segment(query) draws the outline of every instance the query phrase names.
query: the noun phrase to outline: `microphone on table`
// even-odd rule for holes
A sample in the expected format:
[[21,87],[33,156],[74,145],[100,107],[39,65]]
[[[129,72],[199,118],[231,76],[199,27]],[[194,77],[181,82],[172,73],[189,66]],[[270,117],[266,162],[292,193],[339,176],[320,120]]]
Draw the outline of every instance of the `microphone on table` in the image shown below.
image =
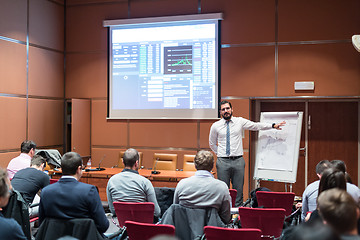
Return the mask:
[[106,169],[104,168],[102,168],[100,167],[103,160],[106,156],[106,154],[104,154],[99,163],[99,167],[92,169],[85,169],[85,172],[94,171],[102,171]]
[[152,173],[150,174],[160,174],[160,171],[157,171],[156,168],[157,164],[159,160],[159,158],[156,158],[156,161],[154,166],[154,170],[150,172]]

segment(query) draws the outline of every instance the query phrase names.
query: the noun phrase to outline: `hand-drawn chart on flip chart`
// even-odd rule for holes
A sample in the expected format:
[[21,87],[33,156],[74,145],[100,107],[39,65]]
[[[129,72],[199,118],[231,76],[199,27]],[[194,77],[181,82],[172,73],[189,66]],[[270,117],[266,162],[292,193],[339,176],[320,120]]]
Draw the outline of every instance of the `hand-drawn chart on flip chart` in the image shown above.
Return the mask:
[[256,152],[256,157],[254,178],[260,180],[267,180],[292,183],[296,182],[296,178],[298,161],[303,113],[301,112],[262,112],[261,115],[260,122],[273,123],[278,123],[285,121],[286,123],[281,130],[272,129],[259,131]]

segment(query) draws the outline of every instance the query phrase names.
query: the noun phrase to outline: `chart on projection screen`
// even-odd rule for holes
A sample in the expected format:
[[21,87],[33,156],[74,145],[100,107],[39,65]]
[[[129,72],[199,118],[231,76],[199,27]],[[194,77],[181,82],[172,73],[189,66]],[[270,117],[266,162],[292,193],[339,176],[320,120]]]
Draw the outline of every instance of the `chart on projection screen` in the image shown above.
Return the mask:
[[301,119],[299,122],[299,117],[300,113],[296,112],[281,112],[270,113],[264,112],[261,117],[261,122],[272,123],[278,123],[284,120],[287,122],[280,130],[273,129],[269,130],[259,131],[257,146],[257,154],[256,156],[258,164],[258,169],[264,169],[293,172],[295,163],[297,166],[297,161],[299,149],[300,133],[301,135],[302,112],[301,115]]

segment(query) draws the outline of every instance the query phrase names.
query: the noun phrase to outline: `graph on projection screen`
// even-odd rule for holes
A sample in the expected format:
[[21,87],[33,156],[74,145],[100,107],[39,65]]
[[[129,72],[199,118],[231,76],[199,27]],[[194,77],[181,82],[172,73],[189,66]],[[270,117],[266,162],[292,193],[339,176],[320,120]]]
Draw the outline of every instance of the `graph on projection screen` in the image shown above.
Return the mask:
[[260,122],[271,123],[278,123],[284,121],[287,123],[283,126],[281,130],[272,129],[259,131],[256,152],[256,157],[254,179],[267,180],[292,183],[296,182],[297,169],[299,153],[300,142],[303,112],[263,112],[261,115]]

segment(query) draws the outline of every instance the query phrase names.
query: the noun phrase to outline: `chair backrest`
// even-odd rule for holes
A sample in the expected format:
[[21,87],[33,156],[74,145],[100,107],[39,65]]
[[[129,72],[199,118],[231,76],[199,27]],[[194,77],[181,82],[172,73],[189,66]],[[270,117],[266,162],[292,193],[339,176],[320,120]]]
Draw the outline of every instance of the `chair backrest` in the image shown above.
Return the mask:
[[60,238],[64,236],[70,236],[76,239],[91,240],[102,240],[104,239],[97,229],[94,220],[89,218],[60,219],[49,218],[45,218],[45,219],[41,224],[36,234],[35,240],[50,239],[56,239]]
[[196,171],[195,165],[194,162],[195,155],[188,154],[184,154],[184,158],[183,169],[185,171]]
[[126,221],[125,224],[127,233],[129,237],[129,239],[134,240],[147,240],[157,235],[162,234],[170,235],[174,236],[175,234],[175,227],[172,225],[144,223],[142,223],[131,221]]
[[235,189],[229,189],[229,192],[231,197],[232,203],[232,207],[235,207],[236,200],[237,194],[237,190]]
[[153,169],[160,170],[176,170],[177,160],[178,157],[177,154],[158,153],[154,153],[153,160]]
[[183,171],[196,171],[195,164],[194,166],[194,161],[195,155],[193,155],[185,154],[184,156],[183,167]]
[[285,210],[281,208],[254,208],[240,207],[239,212],[241,224],[243,228],[256,228],[261,230],[263,235],[268,235],[276,237],[280,237],[283,227],[285,216]]
[[257,191],[256,194],[257,199],[258,203],[258,206],[262,206],[266,208],[284,208],[286,212],[286,216],[290,215],[291,214],[294,201],[295,193],[289,192],[275,192],[261,191]]
[[52,184],[58,182],[59,179],[52,179],[54,178],[50,179],[50,184]]
[[150,202],[113,202],[113,204],[117,218],[121,227],[125,226],[125,221],[133,221],[145,223],[153,223],[154,219],[154,207],[155,209],[154,203]]
[[238,229],[226,228],[210,226],[205,226],[204,229],[206,240],[230,239],[253,240],[260,240],[261,238],[262,233],[260,229],[250,228],[244,228]]
[[[119,154],[118,162],[116,166],[118,168],[124,168],[123,160],[123,156],[125,152],[126,151],[120,151]],[[139,164],[140,166],[142,161],[143,155],[143,153],[142,152],[138,152],[139,154]]]
[[179,239],[186,240],[190,240],[194,239],[198,236],[203,235],[204,231],[204,226],[210,226],[225,227],[225,225],[222,221],[218,214],[218,210],[214,208],[190,208],[182,206],[178,204],[172,204],[167,210],[164,214],[161,219],[161,224],[170,224],[175,226],[175,234]]

